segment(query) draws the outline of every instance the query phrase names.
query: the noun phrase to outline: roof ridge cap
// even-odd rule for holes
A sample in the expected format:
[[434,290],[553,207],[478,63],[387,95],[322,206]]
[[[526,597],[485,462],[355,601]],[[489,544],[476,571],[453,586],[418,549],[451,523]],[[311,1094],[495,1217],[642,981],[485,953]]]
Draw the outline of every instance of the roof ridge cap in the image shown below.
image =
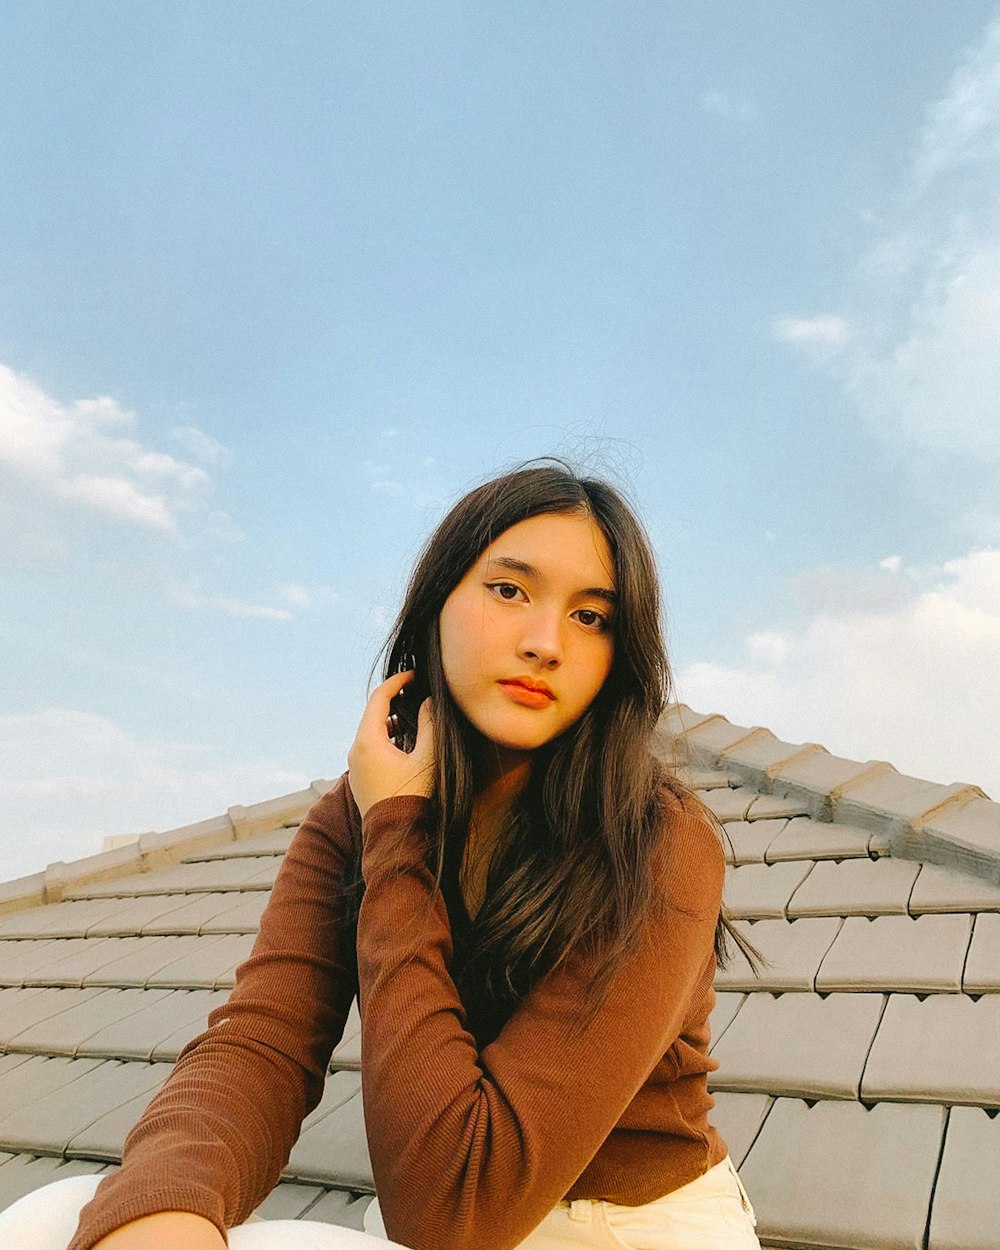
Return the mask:
[[143,872],[153,872],[180,862],[188,853],[238,841],[280,827],[284,820],[301,818],[312,804],[336,783],[320,778],[311,782],[309,788],[246,805],[233,805],[225,814],[165,831],[137,834],[132,840],[72,861],[55,860],[42,871],[0,884],[0,915],[60,901],[69,893],[84,885],[113,880]]
[[[857,761],[835,755],[819,744],[788,744],[764,728],[737,726],[719,713],[704,714],[680,703],[669,706],[657,730],[659,737],[680,741],[692,764],[727,771],[760,793],[803,801],[813,819],[854,825],[877,835],[882,853],[956,868],[1000,884],[1000,805],[975,784],[960,782],[945,785],[902,773],[884,760]],[[670,753],[669,743],[663,743],[667,757]]]

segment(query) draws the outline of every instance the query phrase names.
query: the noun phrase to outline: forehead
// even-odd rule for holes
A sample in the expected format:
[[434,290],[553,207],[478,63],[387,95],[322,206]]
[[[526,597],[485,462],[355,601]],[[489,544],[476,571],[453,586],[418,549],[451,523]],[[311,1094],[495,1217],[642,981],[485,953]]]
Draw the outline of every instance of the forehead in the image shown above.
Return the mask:
[[542,576],[561,576],[588,586],[602,585],[615,589],[614,562],[608,541],[600,527],[588,513],[547,513],[531,517],[512,526],[496,538],[482,553],[481,562],[509,557],[534,566]]

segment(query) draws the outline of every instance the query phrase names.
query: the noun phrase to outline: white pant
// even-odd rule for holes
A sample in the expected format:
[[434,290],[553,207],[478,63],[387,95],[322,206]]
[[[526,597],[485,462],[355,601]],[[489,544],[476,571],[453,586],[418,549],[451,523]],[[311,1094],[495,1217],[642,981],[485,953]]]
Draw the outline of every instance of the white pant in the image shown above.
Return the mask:
[[[735,1168],[728,1158],[696,1180],[652,1202],[635,1208],[590,1198],[558,1203],[516,1250],[568,1250],[587,1247],[606,1250],[761,1250],[754,1229],[756,1219]],[[81,1208],[90,1200],[102,1177],[92,1175],[73,1177],[51,1183],[18,1200],[0,1214],[0,1246],[6,1250],[65,1250],[76,1229]],[[391,1250],[406,1250],[387,1240],[377,1199],[365,1210],[364,1233],[310,1220],[260,1220],[239,1226],[227,1232],[230,1250]]]

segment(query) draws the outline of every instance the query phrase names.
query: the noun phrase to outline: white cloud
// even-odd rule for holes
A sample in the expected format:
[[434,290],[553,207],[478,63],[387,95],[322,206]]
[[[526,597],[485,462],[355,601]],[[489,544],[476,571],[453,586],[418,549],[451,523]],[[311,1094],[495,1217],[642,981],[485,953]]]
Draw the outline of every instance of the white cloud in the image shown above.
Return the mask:
[[235,803],[251,803],[305,787],[310,778],[267,758],[228,763],[217,759],[213,750],[204,744],[141,737],[98,713],[57,707],[26,714],[0,716],[0,839],[4,847],[4,880],[35,872],[57,859],[71,860],[100,851],[104,836],[167,829],[219,814]]
[[[817,570],[812,584],[822,584],[824,593],[798,627],[757,632],[746,640],[746,661],[735,665],[697,662],[678,673],[678,696],[700,712],[720,712],[736,723],[763,725],[790,742],[819,742],[833,752],[860,760],[885,759],[902,771],[934,781],[973,783],[1000,800],[1000,751],[997,746],[997,709],[1000,704],[1000,550],[983,548],[949,561],[936,570],[910,570],[912,578],[899,578],[899,569]],[[898,597],[881,599],[870,590],[882,579],[894,581]]]
[[857,261],[850,312],[851,335],[841,334],[839,317],[783,320],[772,328],[780,339],[805,348],[820,342],[838,349],[817,354],[843,386],[870,429],[890,447],[924,488],[940,480],[942,460],[968,467],[965,476],[978,475],[977,485],[964,491],[954,520],[955,532],[968,532],[977,543],[996,541],[996,497],[1000,487],[1000,195],[1000,21],[996,19],[966,56],[940,98],[929,105],[894,202],[869,215],[876,234],[872,247]]
[[847,340],[849,333],[849,324],[843,317],[832,315],[823,315],[810,318],[778,318],[773,324],[773,333],[778,340],[793,343],[814,343],[829,346],[839,346]]
[[703,93],[701,100],[701,106],[704,111],[721,118],[730,119],[745,120],[749,118],[752,110],[746,102],[736,99],[731,95],[718,89],[712,89]]
[[77,400],[66,405],[50,397],[32,380],[0,364],[0,487],[6,477],[8,490],[15,482],[32,487],[37,496],[60,501],[111,521],[166,532],[175,531],[178,516],[210,481],[205,471],[166,454],[150,450],[121,432],[134,428],[137,419],[110,397]]
[[168,595],[180,606],[191,609],[214,609],[234,617],[245,619],[262,619],[278,621],[287,621],[293,619],[293,614],[286,609],[255,604],[237,597],[218,595],[204,595],[198,594],[185,587],[175,585],[168,588]]
[[170,436],[189,452],[204,463],[221,466],[230,460],[230,452],[225,446],[204,432],[192,426],[178,426],[170,430]]
[[289,582],[279,586],[276,591],[291,607],[303,610],[340,603],[343,597],[330,586],[322,585],[314,585],[308,586],[298,583]]

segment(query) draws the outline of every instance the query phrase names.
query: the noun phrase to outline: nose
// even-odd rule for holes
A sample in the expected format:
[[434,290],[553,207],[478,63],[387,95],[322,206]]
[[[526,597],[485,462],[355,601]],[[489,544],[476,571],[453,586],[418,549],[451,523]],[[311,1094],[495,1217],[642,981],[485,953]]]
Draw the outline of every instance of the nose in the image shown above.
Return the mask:
[[545,668],[552,669],[558,666],[562,659],[562,643],[559,624],[555,614],[543,613],[533,613],[527,622],[517,650],[519,658],[537,663]]

